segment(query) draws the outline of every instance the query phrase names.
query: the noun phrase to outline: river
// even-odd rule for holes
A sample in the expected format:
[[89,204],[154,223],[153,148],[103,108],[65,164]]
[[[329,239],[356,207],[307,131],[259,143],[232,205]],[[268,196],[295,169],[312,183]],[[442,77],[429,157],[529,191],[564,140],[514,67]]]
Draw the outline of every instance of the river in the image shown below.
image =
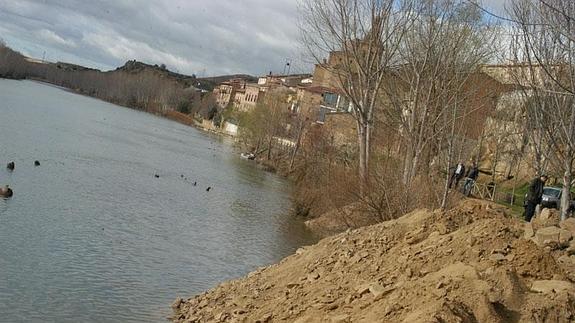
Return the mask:
[[[239,277],[261,266],[275,262],[295,251],[298,247],[315,241],[299,220],[288,215],[290,186],[287,180],[259,169],[253,162],[240,159],[229,141],[162,118],[110,104],[37,82],[0,80],[0,185],[10,184],[14,191],[14,198],[0,201],[0,322],[163,322],[171,312],[170,303],[178,296],[185,298],[215,286],[221,281]],[[15,161],[15,169],[12,173],[3,166],[9,161]],[[40,166],[34,167],[34,160],[40,161]]]

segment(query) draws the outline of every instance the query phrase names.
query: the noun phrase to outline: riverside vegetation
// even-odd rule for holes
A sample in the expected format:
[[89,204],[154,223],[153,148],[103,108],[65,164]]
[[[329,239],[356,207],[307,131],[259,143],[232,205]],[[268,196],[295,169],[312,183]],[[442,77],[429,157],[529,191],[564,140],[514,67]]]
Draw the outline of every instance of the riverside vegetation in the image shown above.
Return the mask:
[[135,61],[129,61],[123,66],[111,71],[104,72],[94,69],[62,62],[54,63],[31,60],[10,48],[0,40],[0,77],[14,79],[30,79],[42,81],[73,90],[78,93],[94,97],[115,104],[152,113],[164,115],[172,111],[177,111],[184,114],[197,114],[201,117],[212,117],[218,113],[215,102],[208,91],[213,88],[214,83],[227,77],[220,77],[200,79],[194,75],[188,76],[168,71],[164,65],[150,65]]

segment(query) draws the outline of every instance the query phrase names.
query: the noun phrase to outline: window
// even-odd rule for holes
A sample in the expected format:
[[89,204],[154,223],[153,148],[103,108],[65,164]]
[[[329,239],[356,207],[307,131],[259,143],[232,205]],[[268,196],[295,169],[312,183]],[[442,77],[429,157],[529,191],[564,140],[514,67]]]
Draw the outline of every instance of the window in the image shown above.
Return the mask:
[[337,94],[329,93],[324,93],[324,97],[323,102],[324,100],[324,105],[331,107],[335,107],[337,103],[338,96]]
[[317,121],[319,123],[323,123],[325,122],[325,118],[327,111],[328,110],[320,106],[319,113]]
[[559,198],[561,194],[561,189],[553,188],[544,188],[543,193],[543,195]]
[[345,97],[341,96],[338,104],[337,109],[341,111],[349,112],[350,108],[350,104],[348,100]]

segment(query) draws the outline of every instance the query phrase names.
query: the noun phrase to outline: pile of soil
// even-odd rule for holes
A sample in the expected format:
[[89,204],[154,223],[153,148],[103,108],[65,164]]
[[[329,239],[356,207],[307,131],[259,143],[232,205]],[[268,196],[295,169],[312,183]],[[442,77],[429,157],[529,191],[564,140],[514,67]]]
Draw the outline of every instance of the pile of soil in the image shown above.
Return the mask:
[[448,212],[419,210],[406,215],[400,219],[345,232],[322,240],[318,244],[300,249],[277,264],[262,268],[241,279],[224,283],[211,290],[186,300],[178,299],[172,305],[174,322],[464,322],[571,322],[575,320],[575,261],[573,239],[565,232],[575,225],[564,225],[535,229],[510,216],[505,208],[488,202],[467,200]]
[[354,229],[371,225],[381,222],[381,219],[375,214],[366,209],[361,203],[355,203],[341,208],[337,208],[305,222],[306,227],[319,236],[324,237],[332,235],[346,231],[348,229]]

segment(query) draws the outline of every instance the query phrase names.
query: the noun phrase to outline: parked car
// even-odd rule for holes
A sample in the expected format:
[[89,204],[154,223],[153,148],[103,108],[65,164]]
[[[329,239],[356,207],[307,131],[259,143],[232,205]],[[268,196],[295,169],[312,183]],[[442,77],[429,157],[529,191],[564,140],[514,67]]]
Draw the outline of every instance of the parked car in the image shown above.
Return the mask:
[[[542,197],[541,206],[545,208],[549,208],[560,209],[560,203],[562,192],[562,188],[558,187],[543,187],[543,193]],[[575,198],[571,202],[572,208],[575,208]],[[527,197],[527,194],[525,194],[524,199],[524,205]],[[572,199],[575,195],[572,192]]]
[[553,187],[544,187],[543,189],[543,193],[542,197],[541,206],[545,208],[552,208],[559,209],[562,190],[561,188]]

